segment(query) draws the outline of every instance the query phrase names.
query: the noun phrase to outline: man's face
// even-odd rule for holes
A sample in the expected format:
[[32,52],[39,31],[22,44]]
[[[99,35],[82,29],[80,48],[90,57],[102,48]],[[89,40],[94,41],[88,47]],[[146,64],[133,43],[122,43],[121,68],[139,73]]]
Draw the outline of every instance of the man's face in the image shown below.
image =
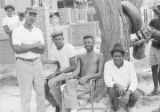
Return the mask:
[[25,22],[28,22],[26,23],[33,25],[31,24],[35,23],[37,15],[35,12],[27,12],[25,15]]
[[22,21],[24,20],[24,17],[23,16],[19,16],[19,20]]
[[112,57],[116,66],[121,66],[123,63],[124,56],[123,53],[119,52],[113,52]]
[[9,18],[10,17],[12,16],[14,12],[12,8],[8,8],[6,11]]
[[84,46],[87,51],[92,51],[94,47],[94,40],[92,38],[88,38],[83,40],[84,42]]
[[52,40],[57,48],[59,48],[63,47],[64,41],[63,35],[59,35],[54,38],[52,38]]
[[54,16],[50,18],[50,23],[53,24],[58,24],[59,22],[59,17],[55,15]]

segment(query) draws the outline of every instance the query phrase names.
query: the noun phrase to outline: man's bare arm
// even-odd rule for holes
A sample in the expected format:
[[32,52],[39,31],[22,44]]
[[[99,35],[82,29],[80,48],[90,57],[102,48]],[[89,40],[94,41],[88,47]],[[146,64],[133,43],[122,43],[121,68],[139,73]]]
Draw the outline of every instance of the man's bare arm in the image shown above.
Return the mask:
[[41,46],[36,48],[35,48],[31,50],[32,52],[37,53],[43,54],[45,46],[44,48],[44,45]]
[[36,48],[42,46],[44,46],[38,42],[30,45],[25,44],[17,45],[13,45],[14,49],[14,50],[17,54],[21,53],[25,53],[26,52],[31,51]]
[[71,58],[70,57],[69,62],[70,66],[61,71],[59,71],[59,74],[63,73],[67,73],[72,72],[75,70],[76,66],[76,57],[75,56]]
[[7,25],[4,25],[3,28],[4,32],[8,35],[11,35],[12,31],[12,29],[11,31]]
[[72,74],[72,77],[78,77],[78,75],[80,74],[80,70],[81,64],[80,63],[80,59],[81,58],[77,57],[77,62],[76,67]]
[[152,35],[156,35],[155,36],[160,38],[160,31],[155,28],[151,26],[150,25],[147,29]]

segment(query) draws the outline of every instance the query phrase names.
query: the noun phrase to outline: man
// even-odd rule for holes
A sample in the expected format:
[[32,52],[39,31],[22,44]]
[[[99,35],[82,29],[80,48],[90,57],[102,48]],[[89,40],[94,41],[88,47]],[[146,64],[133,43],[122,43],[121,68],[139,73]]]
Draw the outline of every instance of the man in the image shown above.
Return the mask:
[[37,12],[35,8],[29,7],[30,8],[26,8],[25,15],[25,20],[23,25],[15,29],[12,34],[13,38],[13,45],[16,55],[16,70],[18,81],[19,83],[21,96],[22,112],[30,112],[30,102],[31,98],[32,88],[33,87],[36,93],[37,107],[37,112],[45,112],[45,101],[44,86],[44,82],[42,74],[42,65],[40,57],[40,54],[42,54],[44,50],[44,44],[43,35],[40,29],[34,26],[33,24],[35,23],[37,15]]
[[23,12],[19,12],[18,15],[19,19],[18,26],[19,26],[23,25],[24,21],[25,14]]
[[151,7],[151,8],[153,11],[156,17],[150,21],[149,25],[149,29],[148,29],[151,34],[152,42],[150,50],[150,63],[152,71],[153,82],[154,84],[154,89],[151,93],[151,95],[158,95],[160,91],[159,91],[160,75],[159,67],[160,61],[160,11],[159,7],[160,9],[160,4],[156,4],[155,6]]
[[76,54],[75,48],[70,44],[66,42],[64,42],[63,32],[62,32],[58,31],[60,32],[55,32],[51,34],[52,40],[56,48],[53,52],[53,56],[52,60],[49,60],[48,63],[55,63],[59,65],[60,69],[60,70],[52,74],[48,77],[48,83],[50,90],[50,91],[53,96],[55,100],[58,105],[59,106],[55,108],[58,110],[59,110],[58,107],[59,107],[61,111],[61,101],[62,99],[60,87],[60,83],[68,78],[70,75],[69,73],[73,71],[74,70],[76,66],[75,62],[76,62],[75,58]]
[[116,112],[119,108],[119,103],[124,104],[126,107],[127,112],[131,112],[131,107],[133,107],[138,99],[138,95],[136,90],[138,85],[138,83],[135,69],[133,64],[125,60],[124,59],[125,52],[121,44],[118,43],[113,46],[113,50],[111,51],[111,55],[113,59],[105,63],[104,72],[104,80],[106,85],[108,89],[109,94],[113,108],[114,111]]
[[5,8],[4,8],[7,13],[7,17],[4,18],[2,22],[2,25],[4,30],[7,35],[9,35],[9,38],[11,38],[12,31],[17,27],[18,27],[18,23],[19,21],[18,16],[14,15],[14,10],[15,10],[14,6],[10,5],[6,5]]
[[5,8],[4,8],[7,13],[7,17],[5,17],[2,21],[2,25],[4,32],[8,35],[10,44],[13,50],[12,39],[12,33],[15,28],[19,26],[19,20],[17,15],[14,15],[14,10],[15,10],[14,6],[10,5],[6,5]]
[[102,54],[98,53],[97,53],[93,50],[94,48],[94,38],[91,36],[86,36],[83,38],[84,46],[87,52],[78,56],[77,62],[77,66],[75,70],[70,78],[74,77],[72,78],[74,79],[68,79],[66,86],[64,90],[64,106],[63,104],[65,111],[69,112],[72,111],[73,111],[78,109],[80,105],[79,106],[78,98],[79,96],[89,94],[90,89],[89,84],[89,80],[95,78],[100,78],[102,75],[103,70],[103,66],[104,62],[103,63],[103,58]]

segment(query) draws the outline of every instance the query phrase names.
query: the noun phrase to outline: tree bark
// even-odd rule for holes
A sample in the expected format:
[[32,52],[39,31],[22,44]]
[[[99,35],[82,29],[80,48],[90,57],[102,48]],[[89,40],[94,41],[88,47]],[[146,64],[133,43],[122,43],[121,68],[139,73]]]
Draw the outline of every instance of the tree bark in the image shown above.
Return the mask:
[[[128,60],[129,60],[130,54],[129,50],[130,46],[130,42],[131,26],[131,22],[129,18],[123,13],[122,9],[121,0],[92,0],[97,13],[100,24],[101,36],[101,52],[103,53],[105,60],[105,62],[112,58],[111,57],[110,52],[114,44],[118,42],[122,44],[126,52],[125,58]],[[96,101],[100,100],[105,95],[107,90],[103,79],[100,82],[99,80],[98,89],[96,93],[95,92],[95,97],[97,97]],[[139,3],[140,5],[142,2],[142,0],[128,0],[137,6],[139,9],[140,7]],[[101,91],[100,93],[98,92]]]
[[101,34],[102,41],[101,46],[101,50],[104,55],[106,61],[110,59],[111,59],[111,57],[110,52],[114,44],[118,42],[122,43],[127,53],[126,58],[130,57],[129,56],[129,47],[130,39],[129,37],[130,33],[130,29],[129,25],[130,23],[128,17],[125,16],[122,10],[121,1],[122,0],[93,0],[94,5],[98,15],[100,24]]
[[[129,18],[123,13],[122,9],[121,0],[93,0],[93,3],[96,10],[97,14],[99,18],[101,33],[101,52],[103,53],[105,60],[105,62],[112,58],[111,57],[110,52],[114,44],[118,42],[122,44],[126,52],[126,56],[125,57],[128,61],[129,57],[129,52],[130,40],[131,26]],[[103,78],[99,83],[97,93],[95,93],[95,97],[97,97],[96,101],[101,100],[99,99],[103,98],[106,93],[107,90],[104,83],[104,82]],[[101,91],[101,93],[98,92]]]

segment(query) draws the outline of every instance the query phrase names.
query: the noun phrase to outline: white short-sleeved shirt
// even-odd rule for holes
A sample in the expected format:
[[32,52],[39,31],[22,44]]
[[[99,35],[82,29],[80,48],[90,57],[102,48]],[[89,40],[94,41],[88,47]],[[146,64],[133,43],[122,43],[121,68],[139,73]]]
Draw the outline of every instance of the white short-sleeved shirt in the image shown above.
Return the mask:
[[15,15],[11,16],[13,17],[8,17],[8,16],[4,18],[2,22],[2,26],[8,25],[6,26],[10,27],[8,28],[13,31],[15,28],[19,26],[19,17]]
[[[12,35],[12,39],[13,39],[12,41],[13,45],[17,45],[26,44],[30,45],[35,43],[38,42],[42,42],[40,43],[44,44],[43,34],[42,34],[41,30],[35,27],[32,27],[34,28],[30,31],[27,29],[22,25],[21,26],[16,28],[13,32]],[[34,53],[30,51],[25,53],[16,54],[16,57],[19,57],[27,59],[33,59],[41,56],[39,55],[41,54]]]
[[75,48],[70,44],[69,43],[65,43],[63,48],[59,50],[55,49],[57,48],[55,46],[52,50],[52,53],[50,58],[51,60],[55,60],[59,61],[61,69],[62,70],[68,67],[69,67],[70,63],[69,65],[69,59],[75,56],[76,54]]
[[122,66],[122,67],[119,68],[115,65],[113,60],[109,60],[111,61],[106,62],[104,68],[104,80],[107,87],[114,87],[112,86],[116,83],[120,84],[126,89],[128,89],[132,91],[133,92],[137,89],[138,83],[135,69],[133,64],[130,62],[124,60],[124,62]]

